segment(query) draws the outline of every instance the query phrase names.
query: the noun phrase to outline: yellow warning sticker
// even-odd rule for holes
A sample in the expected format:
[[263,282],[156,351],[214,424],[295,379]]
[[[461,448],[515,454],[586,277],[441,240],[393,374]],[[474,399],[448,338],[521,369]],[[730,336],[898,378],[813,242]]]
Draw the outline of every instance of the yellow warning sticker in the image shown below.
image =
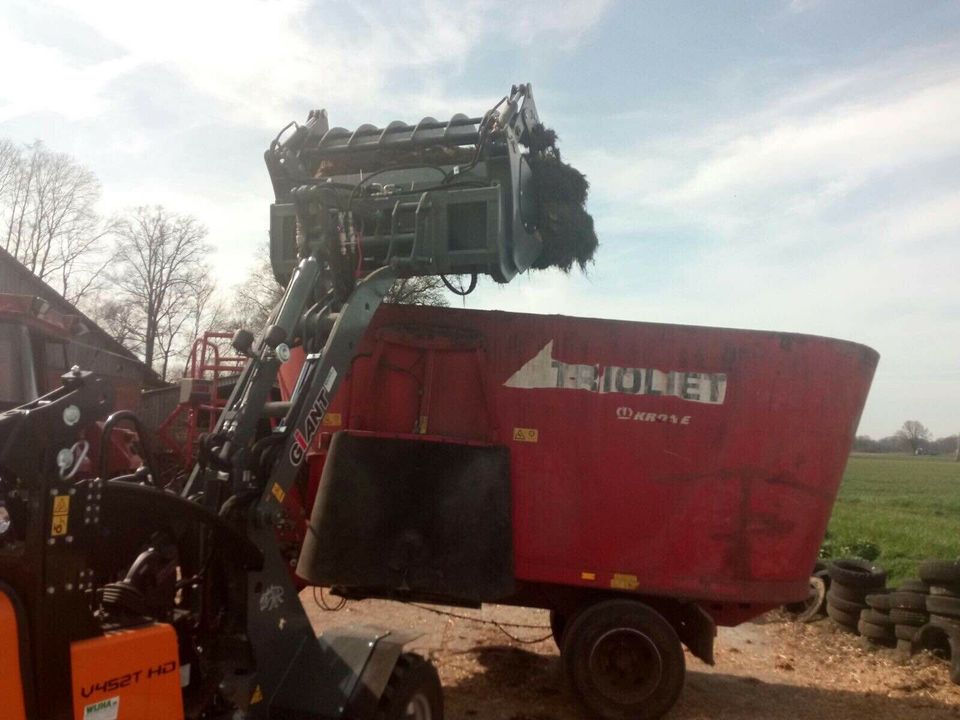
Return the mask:
[[50,537],[64,536],[68,534],[70,502],[70,495],[56,495],[53,500],[53,504]]
[[53,510],[53,515],[62,515],[69,514],[70,504],[70,495],[58,495],[54,497]]
[[428,416],[420,416],[418,423],[418,434],[426,434],[428,426]]
[[250,699],[250,703],[251,705],[260,703],[264,700],[264,696],[261,688],[258,684],[255,689]]
[[69,515],[53,515],[51,523],[51,537],[65,536],[68,531],[68,527]]
[[519,442],[538,443],[538,430],[533,428],[529,428],[515,427],[513,433],[513,440]]
[[273,495],[279,503],[283,503],[285,496],[285,492],[279,484],[275,482],[272,487],[272,493]]
[[342,426],[342,417],[341,413],[326,413],[323,419],[322,424],[327,427],[338,427]]
[[639,586],[639,584],[637,576],[630,574],[625,574],[615,573],[612,578],[610,583],[610,587],[615,589],[632,590],[636,590]]
[[593,572],[589,572],[585,571],[581,573],[581,579],[587,581],[596,581],[596,574]]

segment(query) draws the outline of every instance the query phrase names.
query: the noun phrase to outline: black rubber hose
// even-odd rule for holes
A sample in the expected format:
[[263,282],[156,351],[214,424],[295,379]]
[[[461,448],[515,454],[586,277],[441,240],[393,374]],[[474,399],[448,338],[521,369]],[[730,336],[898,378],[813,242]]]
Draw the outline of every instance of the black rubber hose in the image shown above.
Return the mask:
[[117,424],[125,420],[133,424],[139,436],[141,448],[144,456],[143,460],[156,486],[160,479],[155,460],[147,442],[147,430],[136,414],[128,410],[120,410],[111,414],[104,423],[100,438],[99,476],[104,480],[107,472],[108,445],[112,431]]
[[120,502],[143,503],[154,510],[170,509],[174,517],[186,518],[202,523],[218,534],[225,543],[221,547],[231,548],[225,556],[238,561],[247,570],[258,570],[262,568],[264,559],[262,551],[244,534],[205,507],[167,491],[123,480],[113,479],[104,483],[104,492],[115,496]]

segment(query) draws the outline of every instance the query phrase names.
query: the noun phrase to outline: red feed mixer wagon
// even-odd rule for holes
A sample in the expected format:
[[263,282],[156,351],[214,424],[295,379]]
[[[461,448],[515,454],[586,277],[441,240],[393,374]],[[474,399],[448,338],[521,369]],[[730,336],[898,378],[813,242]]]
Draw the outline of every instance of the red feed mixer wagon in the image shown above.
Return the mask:
[[[662,625],[663,636],[677,635],[696,655],[711,663],[715,625],[736,625],[774,607],[804,597],[879,356],[863,345],[810,335],[384,304],[374,317],[311,446],[304,442],[310,477],[287,503],[292,515],[305,517],[295,505],[313,509],[296,572],[310,584],[332,586],[347,597],[387,597],[468,605],[491,602],[550,608],[555,636],[565,656],[568,673],[588,672],[587,663],[603,663],[603,639],[637,642],[635,673],[643,674],[656,654],[663,702],[645,702],[652,716],[670,706],[680,686],[665,678],[684,674],[679,643],[649,641],[657,632],[628,633],[631,623]],[[287,396],[297,380],[304,355],[296,353],[281,369],[281,390]],[[657,617],[633,617],[623,598],[642,601]]]

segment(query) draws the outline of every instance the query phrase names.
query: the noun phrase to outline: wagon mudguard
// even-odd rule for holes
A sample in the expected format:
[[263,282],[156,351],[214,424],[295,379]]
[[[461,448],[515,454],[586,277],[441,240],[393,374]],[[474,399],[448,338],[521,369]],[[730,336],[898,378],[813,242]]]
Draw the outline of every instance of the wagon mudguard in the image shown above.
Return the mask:
[[502,447],[340,431],[333,437],[296,573],[312,584],[338,586],[353,596],[380,595],[474,603],[503,599],[514,592],[514,580],[509,451]]

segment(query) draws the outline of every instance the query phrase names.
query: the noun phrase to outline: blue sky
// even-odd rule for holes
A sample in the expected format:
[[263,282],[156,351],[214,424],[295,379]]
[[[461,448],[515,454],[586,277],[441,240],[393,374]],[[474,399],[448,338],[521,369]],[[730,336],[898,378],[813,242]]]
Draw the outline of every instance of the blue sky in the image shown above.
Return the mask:
[[327,107],[335,125],[481,113],[517,82],[532,82],[542,119],[560,133],[564,156],[587,173],[602,247],[588,276],[536,272],[505,287],[483,284],[466,306],[817,333],[864,342],[882,353],[881,364],[860,432],[889,435],[907,419],[920,419],[939,437],[960,429],[960,2],[821,2],[817,0],[754,2],[473,1],[309,2],[294,0],[150,3],[55,0],[5,0],[0,9],[0,135],[25,142],[38,138],[86,163],[102,179],[104,212],[151,202],[196,215],[210,228],[217,277],[225,288],[245,273],[264,238],[271,192],[261,154],[280,127],[315,107]]

